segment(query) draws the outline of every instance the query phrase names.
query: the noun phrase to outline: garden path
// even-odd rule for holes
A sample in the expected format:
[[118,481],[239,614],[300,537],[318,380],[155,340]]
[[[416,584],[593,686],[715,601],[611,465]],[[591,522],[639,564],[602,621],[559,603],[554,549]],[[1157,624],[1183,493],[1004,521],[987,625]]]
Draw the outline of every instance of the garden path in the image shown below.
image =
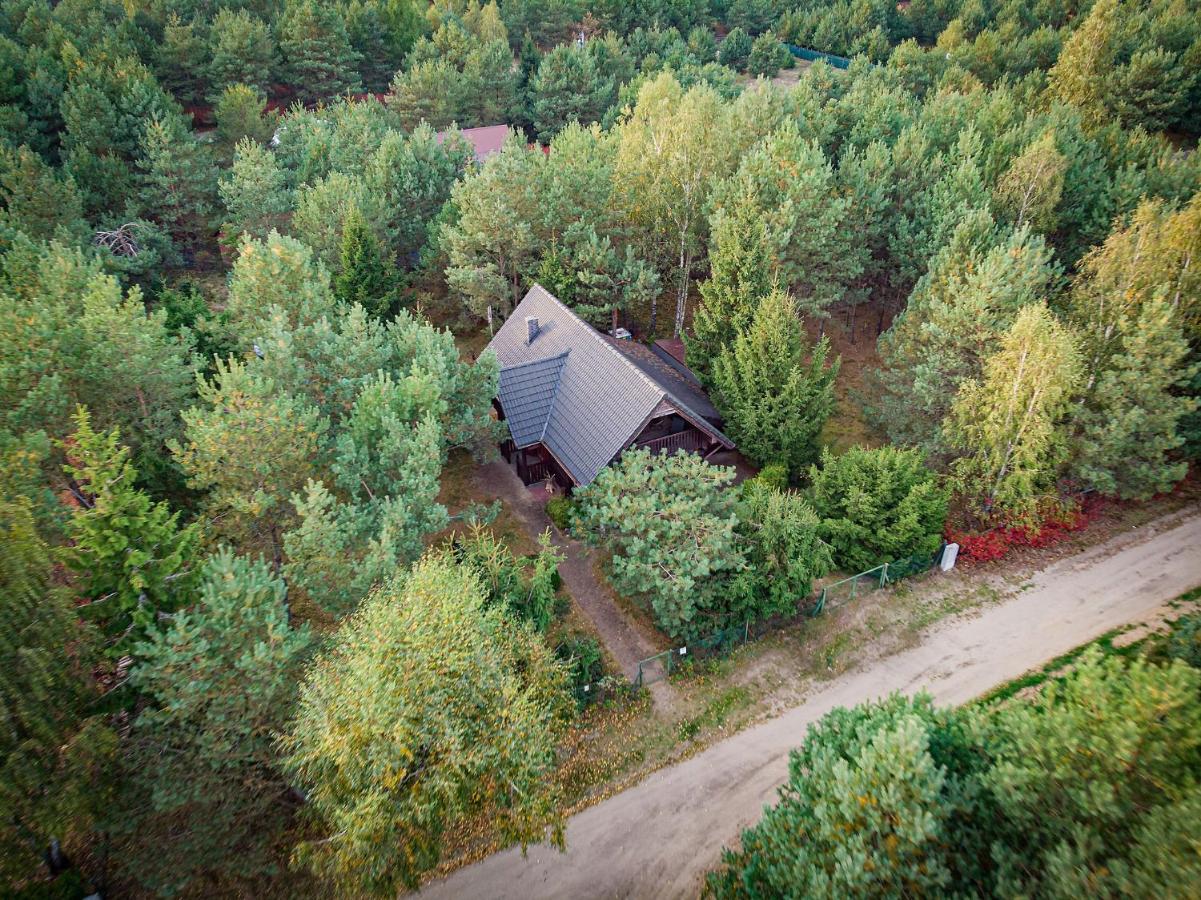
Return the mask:
[[[550,527],[553,542],[564,556],[559,571],[568,592],[581,611],[591,623],[623,675],[632,680],[638,675],[638,662],[663,650],[621,609],[609,588],[597,579],[595,571],[596,556],[582,543],[564,535],[553,527],[544,509],[544,493],[532,492],[521,481],[511,466],[501,458],[478,467],[475,477],[481,496],[499,496],[534,539]],[[650,684],[648,688],[659,712],[670,713],[676,694],[669,683],[661,681]]]

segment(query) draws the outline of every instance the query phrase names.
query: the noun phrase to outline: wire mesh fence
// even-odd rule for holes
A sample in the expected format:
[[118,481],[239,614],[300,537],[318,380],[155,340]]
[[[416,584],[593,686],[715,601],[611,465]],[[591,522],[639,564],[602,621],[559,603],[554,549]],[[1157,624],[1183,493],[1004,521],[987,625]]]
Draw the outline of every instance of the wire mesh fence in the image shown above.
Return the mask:
[[[756,639],[788,622],[797,620],[793,617],[777,620],[749,621],[723,629],[685,645],[667,650],[641,661],[633,685],[637,688],[667,678],[688,659],[727,654],[737,647]],[[938,566],[947,544],[942,544],[934,554],[920,553],[878,566],[823,587],[806,614],[812,618],[829,609],[836,609],[863,593],[873,591]]]

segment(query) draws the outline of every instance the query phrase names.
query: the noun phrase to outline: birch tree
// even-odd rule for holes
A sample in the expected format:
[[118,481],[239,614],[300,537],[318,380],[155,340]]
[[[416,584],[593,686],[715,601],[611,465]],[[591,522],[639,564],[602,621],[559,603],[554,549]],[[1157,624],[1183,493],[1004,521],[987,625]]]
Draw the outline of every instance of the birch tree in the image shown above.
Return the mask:
[[[673,333],[678,336],[684,328],[691,273],[695,258],[702,248],[706,221],[704,211],[715,179],[727,173],[732,163],[732,147],[726,132],[727,106],[710,86],[699,84],[685,92],[669,71],[642,85],[632,115],[620,126],[621,137],[615,177],[622,190],[625,211],[658,246],[660,260],[672,259],[677,274]],[[658,326],[658,304],[651,304],[650,331],[655,334]]]
[[1201,246],[1201,201],[1196,200],[1176,213],[1153,201],[1141,204],[1127,227],[1118,229],[1082,261],[1079,274],[1066,303],[1066,315],[1081,334],[1085,379],[1074,415],[1076,434],[1072,472],[1085,484],[1126,497],[1143,497],[1169,489],[1185,475],[1186,464],[1170,455],[1185,443],[1181,422],[1198,407],[1187,388],[1196,368],[1190,365],[1185,323],[1196,323],[1201,290],[1194,257]]
[[977,501],[984,512],[1008,521],[1035,522],[1045,499],[1054,494],[1054,482],[1067,451],[1064,420],[1081,376],[1080,355],[1076,339],[1066,327],[1057,322],[1042,302],[1023,308],[995,352],[985,363],[982,377],[962,383],[945,427],[951,446],[964,454],[953,465],[961,492]]
[[1044,234],[1054,231],[1056,209],[1062,196],[1067,160],[1056,146],[1054,131],[1050,130],[1033,142],[1012,162],[995,187],[992,195],[998,206],[1010,216],[1017,229],[1027,224]]

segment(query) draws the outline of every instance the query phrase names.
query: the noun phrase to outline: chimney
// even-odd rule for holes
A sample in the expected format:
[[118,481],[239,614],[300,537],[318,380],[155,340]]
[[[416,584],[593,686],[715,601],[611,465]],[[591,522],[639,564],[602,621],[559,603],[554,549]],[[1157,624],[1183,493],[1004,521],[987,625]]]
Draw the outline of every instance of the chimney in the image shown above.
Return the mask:
[[539,322],[538,317],[530,316],[525,319],[527,330],[527,345],[532,344],[539,333]]

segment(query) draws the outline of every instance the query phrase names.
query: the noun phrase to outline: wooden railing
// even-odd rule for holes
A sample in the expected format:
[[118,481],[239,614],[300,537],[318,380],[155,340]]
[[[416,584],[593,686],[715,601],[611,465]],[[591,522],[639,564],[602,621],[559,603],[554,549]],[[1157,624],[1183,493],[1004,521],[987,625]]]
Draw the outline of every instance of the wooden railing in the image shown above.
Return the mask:
[[652,453],[673,453],[677,450],[683,450],[687,452],[697,452],[704,444],[704,435],[698,430],[691,428],[684,431],[645,441],[638,442],[637,446],[648,450]]
[[527,485],[543,481],[554,474],[554,470],[548,462],[542,461],[535,461],[527,463],[519,456],[517,463],[517,469],[520,479]]

